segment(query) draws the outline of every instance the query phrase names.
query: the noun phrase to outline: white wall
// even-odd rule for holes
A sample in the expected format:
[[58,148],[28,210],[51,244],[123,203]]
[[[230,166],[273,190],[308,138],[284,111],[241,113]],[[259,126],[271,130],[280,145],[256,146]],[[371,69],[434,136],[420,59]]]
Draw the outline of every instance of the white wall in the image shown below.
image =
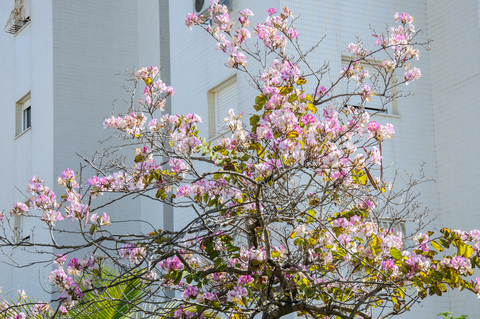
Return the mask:
[[[0,84],[3,88],[1,102],[3,120],[0,129],[1,134],[0,145],[2,151],[0,175],[0,202],[7,215],[14,202],[26,200],[20,191],[25,192],[28,181],[35,173],[47,183],[52,184],[53,180],[53,95],[52,46],[52,18],[50,1],[32,1],[31,12],[32,21],[20,32],[16,36],[0,31],[0,56],[0,68],[2,72]],[[5,295],[19,288],[26,289],[27,294],[40,294],[39,277],[38,271],[42,267],[33,267],[29,269],[18,269],[2,265],[0,273],[0,284]],[[32,105],[32,129],[15,140],[15,102],[31,91]],[[10,12],[13,8],[13,1],[1,1],[0,6],[0,21],[6,22]],[[31,261],[28,255],[21,253],[17,247],[13,254],[14,259],[23,264]],[[34,240],[42,241],[47,240],[43,235],[37,235]],[[40,228],[40,223],[31,222],[30,227]],[[0,261],[7,262],[12,262],[2,255]],[[35,289],[27,289],[31,287],[39,287]],[[29,229],[24,233],[30,233]],[[14,188],[18,187],[19,191]]]
[[[434,126],[438,165],[438,181],[443,224],[453,229],[471,230],[480,228],[480,216],[477,212],[480,202],[480,198],[476,194],[480,186],[480,174],[475,167],[480,155],[478,139],[480,128],[478,124],[480,119],[480,93],[478,89],[480,82],[480,62],[478,57],[480,46],[479,5],[477,0],[470,0],[455,2],[440,0],[431,1],[427,0],[428,35],[433,41],[431,45],[432,99],[434,115]],[[449,294],[451,308],[455,315],[466,314],[473,318],[478,313],[479,303],[475,295],[465,293]]]

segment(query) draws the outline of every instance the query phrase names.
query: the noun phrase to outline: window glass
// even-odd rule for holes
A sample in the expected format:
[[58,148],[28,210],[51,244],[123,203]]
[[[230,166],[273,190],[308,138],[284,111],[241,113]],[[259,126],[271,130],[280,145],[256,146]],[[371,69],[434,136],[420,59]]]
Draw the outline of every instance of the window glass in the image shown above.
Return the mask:
[[23,103],[23,108],[22,106],[23,112],[23,131],[27,130],[27,129],[31,128],[31,99],[28,99],[27,101]]

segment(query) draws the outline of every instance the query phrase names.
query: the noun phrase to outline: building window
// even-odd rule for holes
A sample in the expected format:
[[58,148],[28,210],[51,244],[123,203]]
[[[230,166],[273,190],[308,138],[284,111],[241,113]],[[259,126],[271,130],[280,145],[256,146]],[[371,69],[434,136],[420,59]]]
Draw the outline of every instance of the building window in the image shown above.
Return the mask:
[[13,230],[14,242],[16,243],[20,242],[22,234],[22,216],[20,215],[15,215],[14,220],[14,226]]
[[[382,63],[374,60],[360,61],[361,67],[369,73],[370,77],[366,78],[361,86],[357,86],[356,82],[352,79],[348,81],[346,80],[342,80],[342,92],[351,92],[354,90],[361,91],[364,85],[368,85],[375,92],[379,87],[382,88],[382,83],[384,83],[384,79],[385,73],[379,74],[378,70],[379,69],[373,66]],[[350,97],[346,104],[349,105],[358,106],[363,105],[368,112],[373,113],[398,115],[398,107],[396,98],[391,99],[390,101],[383,97],[375,96],[371,97],[372,101],[366,102],[362,102],[360,95]],[[351,57],[342,56],[342,68],[347,67],[351,61]],[[387,74],[390,78],[390,83],[394,85],[396,82],[395,72]],[[394,95],[398,92],[394,86],[389,94]]]
[[15,34],[19,32],[22,28],[30,22],[30,0],[15,0],[13,9],[10,14],[5,26],[4,31],[8,33]]
[[238,107],[237,84],[236,76],[235,76],[228,79],[215,87],[208,92],[209,102],[208,114],[209,128],[209,137],[214,138],[221,132],[224,125],[224,120],[227,116],[228,109],[234,109],[237,116],[238,114]]
[[28,94],[21,98],[16,104],[16,130],[15,135],[18,136],[32,127],[32,110],[30,94],[29,92]]
[[30,237],[28,233],[28,229],[30,228],[30,224],[28,219],[27,216],[19,215],[15,215],[14,219],[13,232],[13,239],[14,243],[19,243],[27,241],[31,238]]
[[30,105],[24,109],[23,112],[23,131],[28,130],[26,129],[31,128],[31,107]]
[[399,232],[402,236],[405,247],[410,245],[410,240],[405,239],[408,237],[407,229],[405,221],[395,221],[391,219],[381,219],[379,223],[379,226],[385,230],[392,231],[393,235],[398,235]]

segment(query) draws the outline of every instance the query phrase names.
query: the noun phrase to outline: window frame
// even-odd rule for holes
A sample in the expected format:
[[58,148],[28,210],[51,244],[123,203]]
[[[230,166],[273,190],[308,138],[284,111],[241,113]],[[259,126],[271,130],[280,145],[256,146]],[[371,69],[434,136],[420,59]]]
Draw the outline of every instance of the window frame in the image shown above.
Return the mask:
[[[398,103],[397,98],[393,97],[392,101],[386,104],[383,109],[372,107],[368,107],[368,103],[373,103],[368,101],[365,106],[365,110],[371,114],[389,116],[398,116]],[[361,65],[367,69],[371,76],[371,70],[375,70],[372,65],[383,63],[381,61],[373,59],[365,59],[364,61],[360,61]],[[392,70],[393,74],[391,79],[391,83],[393,86],[391,90],[392,95],[395,96],[397,93],[397,89],[395,85],[397,82],[396,75],[396,71]],[[343,55],[341,57],[341,68],[348,66],[352,60],[352,57]],[[344,84],[348,80],[342,79],[342,94],[346,88]],[[371,86],[371,81],[366,79],[366,84],[364,81],[364,84]],[[381,98],[373,96],[372,99],[379,99]],[[355,105],[353,104],[347,104],[350,105]]]
[[208,91],[208,135],[210,140],[213,140],[219,137],[219,133],[220,127],[219,123],[220,119],[218,115],[218,102],[217,100],[218,96],[218,92],[235,83],[236,87],[236,104],[234,108],[237,114],[238,110],[238,83],[236,74],[231,76],[214,87]]
[[407,239],[409,235],[409,229],[407,226],[407,221],[405,220],[396,220],[389,218],[383,218],[379,219],[379,227],[383,228],[385,230],[393,231],[393,235],[397,235],[400,231],[402,235],[402,239],[404,247],[407,247],[411,245],[411,241]]
[[[32,128],[32,109],[31,96],[31,92],[29,92],[16,102],[15,109],[15,138],[17,138]],[[29,124],[28,121],[28,116],[25,120],[25,116],[29,114]],[[31,110],[27,113],[24,113],[28,110]],[[27,124],[26,122],[27,119]]]

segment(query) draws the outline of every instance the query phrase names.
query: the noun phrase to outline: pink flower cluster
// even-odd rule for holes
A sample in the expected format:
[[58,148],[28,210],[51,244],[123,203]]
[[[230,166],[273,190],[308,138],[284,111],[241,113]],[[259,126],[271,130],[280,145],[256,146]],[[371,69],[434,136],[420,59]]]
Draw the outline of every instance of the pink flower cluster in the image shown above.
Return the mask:
[[90,185],[94,187],[94,194],[102,194],[102,192],[129,191],[132,191],[138,189],[142,189],[146,186],[141,178],[134,178],[126,173],[124,172],[118,172],[105,177],[100,177],[94,176],[88,179],[87,185]]
[[33,195],[29,201],[28,206],[21,202],[14,204],[14,208],[10,212],[11,215],[23,214],[29,210],[29,209],[34,210],[36,209],[42,211],[42,216],[43,217],[39,218],[51,227],[55,226],[56,222],[64,219],[60,212],[57,210],[59,205],[56,201],[56,196],[54,192],[49,188],[43,185],[43,181],[35,176],[29,180],[30,183],[27,188],[27,191]]
[[184,154],[194,151],[198,152],[197,147],[198,146],[202,145],[201,141],[198,137],[198,129],[196,123],[202,122],[201,118],[195,114],[189,114],[185,116],[181,116],[177,115],[176,126],[175,131],[171,133],[171,140],[175,143],[174,146],[179,152]]
[[148,80],[144,80],[147,84],[144,89],[142,98],[137,102],[149,110],[154,110],[159,109],[164,112],[164,108],[167,98],[174,95],[174,91],[173,87],[167,86],[162,80],[158,79],[150,83],[150,78],[146,79]]
[[410,81],[411,82],[420,78],[421,76],[421,70],[415,67],[406,72],[404,75],[404,80],[406,83],[404,84],[408,85]]
[[109,216],[104,212],[101,215],[97,216],[97,214],[92,214],[90,218],[90,222],[94,225],[99,226],[110,226],[112,223]]
[[73,278],[67,275],[61,266],[50,273],[48,277],[50,283],[56,286],[62,294],[61,296],[64,300],[64,304],[70,307],[75,305],[77,302],[83,298],[83,294],[80,289],[78,285]]
[[119,251],[119,255],[121,259],[128,259],[130,263],[135,264],[139,264],[143,261],[147,254],[147,250],[145,247],[137,246],[133,244],[129,244],[127,243],[122,246]]
[[116,118],[112,116],[112,117],[105,120],[103,124],[104,128],[115,128],[124,131],[128,134],[136,137],[141,136],[146,120],[145,116],[142,112],[138,114],[132,113],[130,115],[126,115],[124,118],[120,117]]
[[369,123],[367,127],[368,131],[368,138],[371,139],[375,139],[379,141],[382,141],[386,139],[392,138],[395,132],[392,124],[388,123],[384,126],[380,124],[375,121],[373,121]]
[[347,45],[345,49],[345,52],[348,52],[355,56],[357,58],[363,58],[369,54],[370,53],[367,49],[363,48],[361,43],[356,44],[352,43],[351,43]]
[[179,271],[184,269],[184,265],[183,264],[177,256],[175,256],[171,258],[167,258],[167,259],[160,262],[158,263],[159,267],[161,267],[165,273],[169,273],[171,271]]

